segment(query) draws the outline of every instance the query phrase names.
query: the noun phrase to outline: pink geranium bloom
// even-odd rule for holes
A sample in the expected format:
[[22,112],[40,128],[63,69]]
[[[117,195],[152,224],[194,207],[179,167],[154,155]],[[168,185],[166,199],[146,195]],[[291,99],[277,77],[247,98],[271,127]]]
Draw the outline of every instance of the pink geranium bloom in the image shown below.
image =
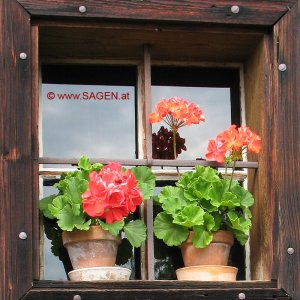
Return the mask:
[[220,141],[210,140],[208,146],[208,151],[206,154],[206,158],[210,160],[214,160],[220,163],[223,163],[224,161],[224,157],[227,151],[226,146],[225,144]]
[[179,97],[174,96],[168,99],[169,100],[163,99],[155,105],[155,112],[149,113],[148,120],[151,124],[159,122],[162,120],[168,125],[173,133],[173,156],[174,160],[177,156],[176,147],[176,141],[175,136],[179,129],[180,128],[186,125],[198,124],[202,121],[206,121],[205,120],[204,116],[199,106],[194,103],[189,103],[186,99]]
[[[226,130],[217,135],[216,141],[210,139],[208,146],[208,151],[206,155],[207,159],[214,160],[218,162],[224,162],[226,154],[229,153],[227,160],[236,161],[240,159],[242,154],[243,150],[247,150],[251,152],[259,153],[261,146],[261,138],[256,134],[252,132],[249,128],[244,126],[237,128],[237,125],[231,125],[228,130]],[[226,149],[226,151],[223,150]]]

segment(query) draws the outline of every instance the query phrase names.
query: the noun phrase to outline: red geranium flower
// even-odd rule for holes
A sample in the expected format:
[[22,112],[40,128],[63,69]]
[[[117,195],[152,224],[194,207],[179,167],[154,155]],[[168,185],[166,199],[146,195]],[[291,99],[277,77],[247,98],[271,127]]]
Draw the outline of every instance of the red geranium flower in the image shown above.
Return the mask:
[[123,218],[128,216],[130,212],[134,212],[137,206],[142,203],[142,197],[140,189],[137,186],[137,180],[130,170],[123,171],[121,164],[111,162],[104,166],[98,174],[96,171],[91,172],[89,178],[89,183],[87,191],[82,194],[83,209],[90,217],[99,217],[105,219],[108,224],[110,224],[116,221],[121,221]]

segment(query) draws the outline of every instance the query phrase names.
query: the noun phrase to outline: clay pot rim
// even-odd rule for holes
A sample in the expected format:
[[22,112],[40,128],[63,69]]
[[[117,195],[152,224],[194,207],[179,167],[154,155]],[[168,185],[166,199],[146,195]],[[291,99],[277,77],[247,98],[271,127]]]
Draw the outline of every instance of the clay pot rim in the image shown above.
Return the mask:
[[108,267],[108,266],[106,267],[92,267],[82,268],[70,271],[68,274],[77,273],[80,271],[85,271],[102,270],[116,270],[114,271],[121,270],[129,272],[127,273],[131,272],[131,270],[127,268],[116,266]]
[[62,238],[63,244],[64,246],[71,243],[74,243],[99,239],[100,240],[108,240],[115,241],[118,245],[122,242],[120,236],[114,236],[107,231],[98,226],[94,225],[96,226],[90,226],[89,230],[85,231],[85,230],[74,229],[73,231],[63,231],[62,234]]
[[[234,244],[234,237],[232,232],[231,231],[223,230],[219,230],[215,232],[213,232],[213,239],[211,243],[223,243],[227,244],[231,246]],[[192,243],[192,239],[194,235],[194,231],[190,231],[188,238],[181,246],[184,244]]]
[[193,266],[183,267],[179,269],[176,270],[176,272],[181,270],[188,269],[205,269],[212,268],[225,269],[234,271],[238,271],[238,268],[232,266],[216,265],[201,265],[197,266]]

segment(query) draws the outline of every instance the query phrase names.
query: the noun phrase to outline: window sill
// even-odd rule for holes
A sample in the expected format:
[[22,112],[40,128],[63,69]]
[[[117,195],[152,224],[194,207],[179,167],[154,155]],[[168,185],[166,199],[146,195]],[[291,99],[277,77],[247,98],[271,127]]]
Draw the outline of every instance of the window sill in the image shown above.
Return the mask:
[[33,287],[23,298],[23,300],[35,300],[39,299],[56,300],[64,300],[77,299],[73,297],[78,294],[82,300],[87,299],[91,300],[94,299],[144,299],[197,299],[239,299],[239,293],[245,294],[246,299],[291,299],[283,290],[278,288],[275,281],[251,281],[223,282],[202,282],[180,281],[167,281],[163,280],[151,281],[131,280],[127,281],[87,282],[37,281],[33,283]]

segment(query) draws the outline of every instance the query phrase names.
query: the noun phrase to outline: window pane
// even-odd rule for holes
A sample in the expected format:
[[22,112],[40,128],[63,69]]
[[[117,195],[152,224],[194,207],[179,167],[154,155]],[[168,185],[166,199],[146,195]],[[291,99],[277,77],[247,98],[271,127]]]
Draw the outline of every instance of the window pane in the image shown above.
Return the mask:
[[[188,159],[205,158],[208,141],[210,139],[214,139],[218,133],[228,128],[231,123],[231,107],[230,88],[222,87],[194,87],[172,86],[152,86],[153,112],[155,108],[155,104],[163,98],[167,99],[174,96],[183,97],[189,102],[193,102],[199,105],[206,119],[205,122],[196,125],[186,126],[179,129],[179,133],[180,137],[185,139],[185,145],[187,150],[178,155],[178,159]],[[157,132],[161,126],[170,129],[162,120],[161,122],[153,124],[152,129],[153,132]]]
[[42,91],[41,119],[42,125],[42,144],[41,146],[42,156],[59,157],[79,157],[83,155],[94,157],[135,158],[135,86],[84,85],[56,84],[42,84]]

